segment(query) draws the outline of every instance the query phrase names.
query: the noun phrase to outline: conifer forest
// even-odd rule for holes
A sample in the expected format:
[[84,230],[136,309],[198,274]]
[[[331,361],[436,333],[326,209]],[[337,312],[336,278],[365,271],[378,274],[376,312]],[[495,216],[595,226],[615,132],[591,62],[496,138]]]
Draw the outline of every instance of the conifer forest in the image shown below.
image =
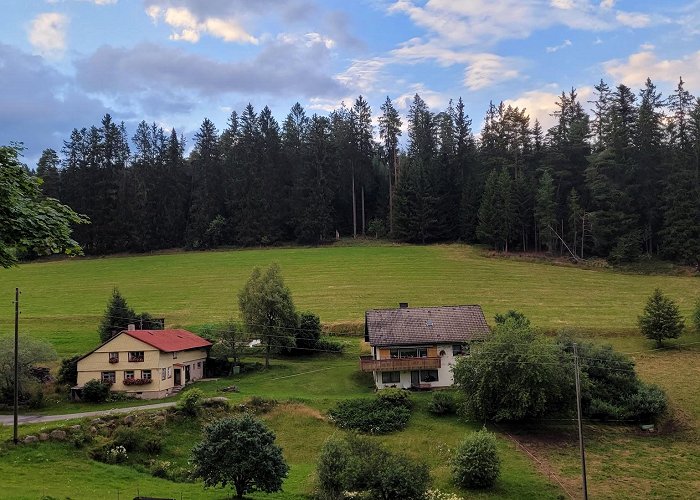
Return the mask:
[[478,124],[459,98],[442,110],[431,110],[418,93],[403,117],[389,98],[375,111],[362,96],[324,116],[308,113],[296,103],[280,125],[268,107],[256,111],[251,105],[233,114],[222,131],[206,117],[189,145],[179,134],[142,121],[129,138],[125,126],[106,114],[100,124],[74,129],[60,153],[49,148],[42,153],[35,173],[43,179],[43,191],[90,218],[90,223],[75,226],[74,236],[88,254],[140,252],[173,247],[262,246],[293,242],[314,245],[355,234],[416,243],[455,241],[486,244],[498,251],[545,252],[577,259],[595,256],[626,263],[648,255],[696,266],[700,265],[700,100],[685,90],[682,78],[671,95],[662,96],[650,79],[641,90],[599,81],[592,101],[582,103],[574,89],[562,93],[551,109],[556,124],[547,131],[529,117],[527,110],[491,103],[482,122]]

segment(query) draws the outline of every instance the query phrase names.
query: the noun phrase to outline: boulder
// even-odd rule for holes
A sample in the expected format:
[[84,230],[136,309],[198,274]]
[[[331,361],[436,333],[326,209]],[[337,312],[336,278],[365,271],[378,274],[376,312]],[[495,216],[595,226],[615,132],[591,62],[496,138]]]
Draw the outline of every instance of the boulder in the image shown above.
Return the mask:
[[36,442],[40,439],[36,438],[38,437],[33,435],[29,435],[25,437],[23,441],[26,444]]
[[104,421],[100,418],[94,418],[90,423],[94,425],[98,425],[103,423]]
[[127,415],[127,416],[123,418],[123,423],[126,425],[132,425],[135,421],[135,416],[133,415]]
[[65,440],[67,436],[66,432],[64,430],[58,429],[57,430],[53,430],[50,434],[50,438],[54,440],[61,441]]
[[93,426],[91,426],[90,429],[90,433],[92,434],[96,434],[98,430],[97,427]]
[[71,425],[69,429],[73,432],[81,431],[81,426],[79,425],[73,425],[72,427]]
[[49,439],[49,434],[47,433],[40,433],[39,436],[39,440],[42,441],[48,441]]

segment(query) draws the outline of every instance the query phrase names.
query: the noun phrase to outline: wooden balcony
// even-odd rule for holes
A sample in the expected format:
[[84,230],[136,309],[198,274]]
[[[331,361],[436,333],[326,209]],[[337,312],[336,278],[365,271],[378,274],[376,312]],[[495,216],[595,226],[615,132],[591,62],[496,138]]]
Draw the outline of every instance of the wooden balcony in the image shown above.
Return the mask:
[[365,372],[376,371],[382,372],[389,371],[431,370],[441,368],[441,357],[399,358],[377,360],[372,358],[372,356],[360,356],[360,370]]

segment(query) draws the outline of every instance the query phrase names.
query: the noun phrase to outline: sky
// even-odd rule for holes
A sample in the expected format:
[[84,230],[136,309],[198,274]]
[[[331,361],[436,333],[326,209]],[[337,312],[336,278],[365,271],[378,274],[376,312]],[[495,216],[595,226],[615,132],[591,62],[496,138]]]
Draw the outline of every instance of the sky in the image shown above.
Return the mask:
[[190,139],[206,116],[222,131],[231,112],[251,103],[258,111],[268,104],[280,123],[297,100],[309,114],[326,114],[344,102],[350,107],[359,94],[368,99],[376,118],[387,95],[404,116],[417,92],[435,112],[445,109],[450,99],[462,98],[477,134],[490,101],[523,107],[547,129],[558,93],[575,87],[582,102],[593,99],[593,86],[602,78],[611,85],[623,83],[638,91],[649,76],[666,96],[683,76],[687,89],[700,96],[700,0],[328,0],[2,0],[3,14],[0,23],[0,146],[17,140],[26,146],[25,159],[31,167],[45,147],[60,150],[72,129],[97,125],[106,112],[132,132],[141,120],[176,129]]

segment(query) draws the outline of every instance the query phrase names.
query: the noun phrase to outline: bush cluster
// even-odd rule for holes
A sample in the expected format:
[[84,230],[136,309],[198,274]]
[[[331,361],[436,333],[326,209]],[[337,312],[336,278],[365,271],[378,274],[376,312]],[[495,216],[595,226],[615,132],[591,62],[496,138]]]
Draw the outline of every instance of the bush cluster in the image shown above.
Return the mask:
[[342,401],[333,409],[329,411],[329,416],[338,427],[345,429],[350,429],[370,434],[384,434],[404,429],[408,423],[411,413],[411,402],[405,391],[384,394],[387,390],[381,392],[379,396],[373,399],[355,399]]
[[438,416],[455,414],[457,409],[457,403],[454,394],[449,391],[440,391],[433,393],[433,394],[427,410],[433,414]]
[[186,415],[194,417],[198,415],[200,410],[201,405],[204,398],[204,394],[200,389],[194,388],[185,392],[178,402],[176,408]]
[[500,462],[497,452],[495,435],[483,429],[468,436],[459,445],[451,461],[453,479],[458,485],[469,488],[487,488],[493,486],[500,473]]
[[110,395],[110,385],[95,379],[91,379],[85,383],[82,390],[82,400],[87,402],[98,403],[104,402],[108,400]]
[[317,468],[319,497],[325,500],[333,500],[344,497],[345,493],[350,491],[362,494],[364,498],[423,500],[430,482],[428,467],[423,463],[415,462],[404,456],[389,452],[378,443],[366,437],[352,434],[342,438],[332,436],[326,441],[321,451]]

